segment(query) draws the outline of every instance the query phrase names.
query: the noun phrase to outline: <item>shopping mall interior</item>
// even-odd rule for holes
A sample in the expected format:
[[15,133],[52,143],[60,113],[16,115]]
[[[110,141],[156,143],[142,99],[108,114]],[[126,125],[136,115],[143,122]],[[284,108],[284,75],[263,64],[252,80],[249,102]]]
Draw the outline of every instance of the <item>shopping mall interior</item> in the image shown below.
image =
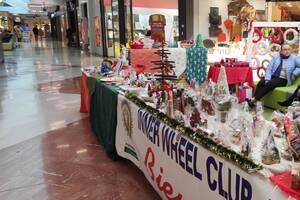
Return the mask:
[[282,0],[126,0],[0,0],[0,200],[174,200],[300,200],[300,1]]

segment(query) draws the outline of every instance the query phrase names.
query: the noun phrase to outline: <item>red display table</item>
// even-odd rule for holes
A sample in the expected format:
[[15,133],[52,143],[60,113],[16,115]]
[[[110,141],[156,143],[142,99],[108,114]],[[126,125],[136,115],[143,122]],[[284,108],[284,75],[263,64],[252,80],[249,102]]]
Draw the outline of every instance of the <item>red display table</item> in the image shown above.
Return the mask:
[[[227,67],[225,68],[227,77],[228,84],[241,84],[246,82],[248,83],[250,87],[254,88],[254,84],[253,77],[252,69],[249,67]],[[208,79],[210,79],[214,82],[216,83],[218,80],[219,75],[221,67],[210,66],[210,68],[208,74]]]

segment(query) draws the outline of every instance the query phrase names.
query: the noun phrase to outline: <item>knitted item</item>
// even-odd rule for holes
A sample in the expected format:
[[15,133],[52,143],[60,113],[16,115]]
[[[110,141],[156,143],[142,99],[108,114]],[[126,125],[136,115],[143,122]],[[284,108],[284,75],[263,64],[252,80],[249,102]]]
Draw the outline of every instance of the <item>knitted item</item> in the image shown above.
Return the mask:
[[187,79],[190,83],[193,80],[197,82],[199,85],[205,81],[206,79],[207,59],[207,49],[203,48],[189,48],[191,49],[187,49]]

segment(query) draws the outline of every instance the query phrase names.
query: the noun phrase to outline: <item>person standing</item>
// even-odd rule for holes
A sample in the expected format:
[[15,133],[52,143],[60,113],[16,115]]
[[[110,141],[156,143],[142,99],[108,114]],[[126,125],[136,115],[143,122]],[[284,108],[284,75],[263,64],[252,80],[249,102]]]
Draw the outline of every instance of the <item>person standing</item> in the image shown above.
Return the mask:
[[277,87],[290,86],[292,83],[300,73],[300,60],[297,56],[293,55],[291,55],[291,48],[289,45],[285,44],[283,45],[282,45],[280,53],[274,56],[267,68],[265,76],[259,82],[256,88],[254,100],[253,98],[250,102],[250,104],[260,100],[266,95]]
[[18,40],[18,42],[22,42],[22,35],[23,37],[22,33],[23,33],[21,28],[20,27],[16,25],[14,28],[14,31]]
[[44,34],[44,30],[43,32],[42,28],[40,28],[38,33],[40,37],[40,40],[43,41]]
[[35,25],[32,31],[33,31],[33,33],[35,37],[35,41],[38,42],[39,30],[37,27],[37,25]]
[[73,37],[73,32],[71,28],[68,28],[66,32],[66,34],[68,41],[67,46],[71,46],[73,43],[74,42]]

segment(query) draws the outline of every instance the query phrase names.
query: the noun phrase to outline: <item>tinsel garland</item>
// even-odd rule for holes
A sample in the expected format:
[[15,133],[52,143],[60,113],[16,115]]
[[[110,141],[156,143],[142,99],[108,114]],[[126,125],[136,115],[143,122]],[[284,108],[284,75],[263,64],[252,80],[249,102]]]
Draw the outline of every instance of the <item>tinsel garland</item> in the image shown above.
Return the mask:
[[256,172],[264,168],[262,166],[255,163],[251,160],[220,144],[218,144],[210,138],[206,136],[205,132],[199,130],[195,132],[195,131],[188,127],[184,126],[184,124],[180,123],[174,119],[173,119],[162,113],[156,109],[148,105],[134,94],[130,93],[126,93],[125,97],[138,106],[144,109],[157,118],[172,128],[176,130],[181,134],[187,137],[193,141],[199,144],[208,150],[225,159],[230,161],[234,163],[242,169],[248,172]]

